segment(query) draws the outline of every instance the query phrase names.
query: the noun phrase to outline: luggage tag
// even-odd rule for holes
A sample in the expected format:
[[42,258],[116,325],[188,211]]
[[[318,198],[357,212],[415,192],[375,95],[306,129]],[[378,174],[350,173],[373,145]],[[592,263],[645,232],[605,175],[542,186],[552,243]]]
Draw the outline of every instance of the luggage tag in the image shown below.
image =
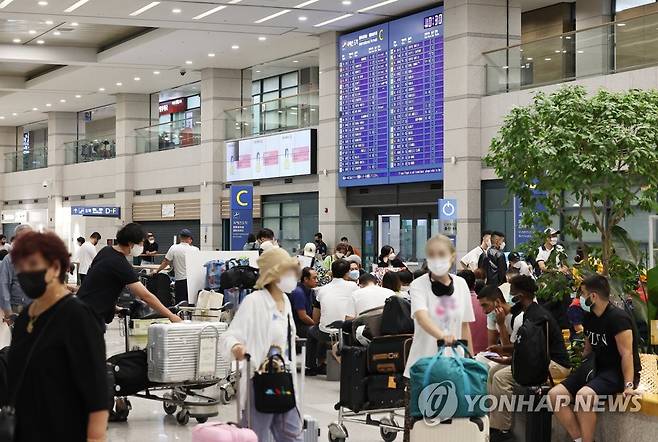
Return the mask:
[[216,373],[217,349],[217,345],[218,337],[210,335],[212,336],[201,336],[199,342],[199,351],[197,369],[197,378],[201,378],[214,377]]
[[386,386],[390,389],[395,389],[397,388],[397,384],[396,380],[394,376],[389,376],[388,379],[388,386]]

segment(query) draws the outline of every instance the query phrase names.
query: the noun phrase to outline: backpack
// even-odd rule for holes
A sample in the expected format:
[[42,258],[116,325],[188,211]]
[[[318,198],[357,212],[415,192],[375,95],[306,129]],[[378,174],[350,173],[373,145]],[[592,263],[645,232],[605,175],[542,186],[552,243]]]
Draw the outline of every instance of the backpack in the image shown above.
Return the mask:
[[225,267],[225,262],[222,260],[212,260],[205,263],[204,266],[206,269],[206,274],[205,289],[210,290],[216,290],[220,288],[220,279]]
[[479,267],[483,269],[485,273],[485,280],[487,284],[492,284],[499,285],[498,266],[494,259],[496,257],[491,255],[488,249],[487,252],[483,253],[480,258]]
[[512,361],[512,374],[515,381],[522,386],[539,386],[545,383],[550,376],[549,366],[550,364],[550,356],[548,330],[549,325],[548,320],[544,319],[537,321],[526,319],[518,330],[513,352]]
[[411,302],[399,296],[390,296],[385,302],[382,314],[381,330],[380,331],[381,335],[389,335],[414,334],[414,323],[411,317]]
[[251,267],[248,265],[238,265],[230,268],[223,272],[219,278],[220,288],[223,290],[235,288],[242,289],[253,289],[259,275],[258,269]]

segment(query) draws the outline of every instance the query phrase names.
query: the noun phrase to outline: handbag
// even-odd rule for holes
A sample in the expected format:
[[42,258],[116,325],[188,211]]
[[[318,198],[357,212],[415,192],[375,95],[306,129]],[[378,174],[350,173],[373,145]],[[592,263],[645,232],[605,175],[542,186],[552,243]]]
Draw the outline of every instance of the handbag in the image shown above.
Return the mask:
[[[27,367],[41,339],[50,323],[55,316],[53,313],[46,323],[45,322],[39,335],[34,341],[26,358],[24,367],[20,374],[18,381],[16,383],[16,387],[12,396],[10,399],[9,404],[0,408],[0,442],[11,442],[15,440],[16,418],[15,406],[16,396],[22,386]],[[56,306],[68,301],[72,296],[69,295],[57,304]]]
[[[284,413],[291,410],[296,407],[296,401],[292,374],[289,367],[286,367],[284,358],[279,354],[275,354],[268,357],[265,364],[267,368],[260,372],[256,372],[253,377],[254,403],[256,410],[262,413],[268,413],[273,414]],[[288,329],[287,334],[288,354],[289,360],[292,360],[291,353],[292,344],[290,315],[288,315]],[[281,369],[279,372],[275,372],[275,367],[279,361]]]

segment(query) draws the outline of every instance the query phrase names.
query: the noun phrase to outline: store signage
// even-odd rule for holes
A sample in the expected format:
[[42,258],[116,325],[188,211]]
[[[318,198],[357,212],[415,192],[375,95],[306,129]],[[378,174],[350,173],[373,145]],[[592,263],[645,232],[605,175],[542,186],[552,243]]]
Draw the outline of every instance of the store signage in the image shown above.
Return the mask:
[[7,224],[12,223],[27,223],[27,211],[23,210],[6,210],[1,213],[2,222]]
[[187,98],[186,97],[182,98],[178,98],[173,100],[159,103],[159,114],[160,116],[172,114],[180,112],[183,112],[187,110]]
[[315,172],[316,129],[306,129],[262,137],[226,142],[227,182],[243,181],[292,176],[307,175]]
[[23,133],[23,141],[22,145],[23,151],[24,154],[29,153],[30,149],[30,135],[29,131]]
[[91,122],[93,118],[93,116],[92,111],[88,111],[84,112],[84,121],[87,122]]
[[90,217],[100,217],[121,218],[121,211],[120,207],[112,206],[71,206],[71,215],[74,215]]
[[253,186],[231,186],[231,250],[241,250],[247,241],[248,235],[252,232],[253,220]]

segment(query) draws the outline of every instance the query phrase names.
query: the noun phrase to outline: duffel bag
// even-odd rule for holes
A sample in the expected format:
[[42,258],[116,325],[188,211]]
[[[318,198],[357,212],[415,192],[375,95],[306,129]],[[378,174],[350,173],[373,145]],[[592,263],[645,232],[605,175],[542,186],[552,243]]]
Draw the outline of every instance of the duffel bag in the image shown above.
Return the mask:
[[197,425],[192,430],[192,442],[259,442],[256,433],[250,429],[246,428],[242,428],[234,424],[217,422],[211,422]]
[[349,409],[355,412],[361,411],[365,406],[367,398],[366,386],[367,378],[367,352],[366,348],[357,346],[344,346],[340,348],[341,360],[340,399],[340,405]]
[[414,334],[414,323],[411,317],[411,305],[410,301],[400,296],[390,296],[386,301],[383,310],[381,327],[380,331],[382,335],[389,335]]
[[374,338],[368,346],[368,369],[371,374],[403,373],[405,368],[406,361],[411,347],[413,335],[404,335],[382,336]]
[[115,355],[109,358],[107,362],[112,365],[114,371],[115,389],[115,396],[128,396],[144,390],[152,384],[148,378],[148,371],[147,354],[145,350],[136,350]]
[[405,394],[403,378],[400,374],[383,374],[379,375],[370,375],[367,379],[367,400],[366,409],[378,409],[399,408],[404,407],[404,398]]
[[[451,355],[445,355],[445,346],[440,346],[436,355],[419,359],[410,369],[411,399],[411,415],[416,418],[443,419],[484,416],[486,412],[483,408],[484,400],[472,401],[476,402],[476,406],[469,410],[469,403],[465,396],[473,398],[487,395],[487,383],[488,371],[485,365],[471,358],[467,347],[459,342],[452,347]],[[435,398],[438,393],[445,398],[440,409],[434,410]],[[461,356],[457,349],[462,348],[467,357]]]

